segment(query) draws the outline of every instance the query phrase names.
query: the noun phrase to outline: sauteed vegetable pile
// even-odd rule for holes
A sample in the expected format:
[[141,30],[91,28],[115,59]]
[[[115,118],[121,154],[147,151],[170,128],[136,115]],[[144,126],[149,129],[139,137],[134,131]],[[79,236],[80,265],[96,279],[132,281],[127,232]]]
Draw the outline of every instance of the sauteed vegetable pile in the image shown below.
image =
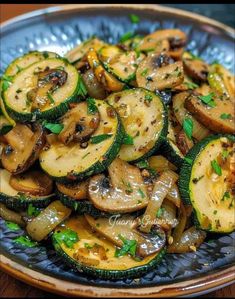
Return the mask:
[[208,233],[230,233],[235,229],[234,208],[235,191],[234,120],[235,85],[234,75],[217,62],[210,64],[185,50],[187,35],[179,29],[162,29],[145,36],[123,36],[118,44],[109,44],[95,37],[88,39],[70,51],[63,57],[51,52],[30,52],[16,59],[9,65],[1,79],[0,149],[1,153],[0,184],[0,214],[10,229],[17,230],[19,226],[24,228],[28,235],[19,237],[14,240],[23,246],[35,247],[39,242],[52,242],[57,254],[61,255],[66,263],[77,270],[97,277],[110,279],[138,277],[156,267],[164,254],[183,253],[196,250],[204,241]]

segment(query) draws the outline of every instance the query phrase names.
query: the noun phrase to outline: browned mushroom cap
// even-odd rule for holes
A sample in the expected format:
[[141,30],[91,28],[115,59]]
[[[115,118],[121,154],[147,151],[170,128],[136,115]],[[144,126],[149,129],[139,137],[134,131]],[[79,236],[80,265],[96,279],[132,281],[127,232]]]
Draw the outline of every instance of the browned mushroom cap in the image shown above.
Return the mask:
[[93,113],[94,114],[89,114],[87,104],[86,102],[81,102],[74,107],[70,110],[62,117],[61,121],[64,126],[63,130],[62,130],[58,136],[59,140],[65,144],[68,144],[73,141],[82,142],[87,140],[94,132],[99,126],[100,118],[98,110]]
[[41,124],[34,124],[30,126],[21,123],[17,123],[15,127],[11,131],[4,136],[8,144],[4,146],[1,158],[2,158],[2,166],[10,172],[14,174],[18,174],[23,172],[27,170],[38,158],[39,154],[45,143],[45,136]]
[[49,98],[48,93],[52,93],[55,89],[65,84],[67,80],[67,74],[64,70],[58,69],[51,69],[47,68],[43,71],[41,71],[37,72],[37,87],[34,88],[30,90],[27,94],[27,98],[32,104],[31,109],[34,110],[39,109],[44,106],[50,101],[51,101],[50,96]]
[[200,81],[205,82],[207,81],[207,77],[209,69],[207,68],[209,68],[208,64],[199,58],[197,58],[193,57],[190,53],[186,52],[183,55],[183,63],[185,71],[188,75],[190,77],[193,79]]
[[136,253],[138,256],[145,257],[154,253],[158,252],[165,244],[166,240],[164,231],[159,228],[155,228],[155,233],[150,234],[146,234],[139,231],[135,228],[135,222],[138,223],[137,219],[130,215],[124,215],[119,218],[115,217],[113,219],[105,218],[100,218],[102,217],[96,219],[89,215],[85,215],[85,217],[88,222],[93,229],[110,240],[114,244],[120,247],[123,247],[123,242],[120,238],[120,236],[125,239],[130,240],[135,240],[137,243],[137,249]]
[[97,99],[104,99],[107,95],[107,94],[103,86],[97,79],[92,69],[88,69],[84,74],[82,74],[83,81],[87,90],[89,96],[94,98]]
[[9,183],[11,187],[20,192],[21,192],[36,196],[45,196],[51,194],[53,189],[53,182],[51,178],[46,174],[41,171],[36,171],[32,170],[34,171],[27,171],[26,173],[22,174],[15,175],[11,175]]
[[138,49],[141,50],[152,47],[152,48],[160,42],[164,40],[166,40],[169,42],[171,50],[183,47],[186,43],[186,34],[180,30],[178,29],[164,29],[162,30],[158,30],[146,36],[145,37],[140,43]]
[[184,79],[183,65],[181,61],[174,62],[174,60],[165,54],[151,54],[146,57],[140,64],[137,70],[136,74],[136,78],[138,86],[145,88],[152,91],[159,90],[163,90],[167,88],[172,88],[182,83]]
[[139,210],[147,206],[148,201],[148,197],[146,187],[144,183],[139,169],[118,158],[116,158],[111,164],[108,169],[110,177],[110,184],[108,179],[103,175],[96,175],[90,179],[89,188],[89,196],[91,201],[98,209],[109,212],[113,212],[124,213]]

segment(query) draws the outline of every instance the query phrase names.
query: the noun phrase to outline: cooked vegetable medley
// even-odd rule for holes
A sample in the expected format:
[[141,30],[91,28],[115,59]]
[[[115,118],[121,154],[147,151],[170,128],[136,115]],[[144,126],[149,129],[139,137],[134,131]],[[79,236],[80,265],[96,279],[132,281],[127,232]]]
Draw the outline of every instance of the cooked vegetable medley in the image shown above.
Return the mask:
[[[63,257],[66,263],[78,271],[106,279],[116,279],[140,276],[156,267],[164,254],[185,253],[198,250],[208,233],[231,233],[235,228],[235,136],[235,86],[234,75],[217,62],[211,64],[185,50],[187,35],[179,29],[162,29],[142,37],[131,34],[123,36],[118,44],[114,45],[93,37],[83,42],[62,57],[52,52],[31,52],[14,60],[8,67],[1,79],[0,144],[0,214],[10,231],[25,228],[26,235],[13,240],[22,246],[34,247],[45,239],[52,242],[56,252]],[[139,17],[132,15],[133,22],[139,22]]]

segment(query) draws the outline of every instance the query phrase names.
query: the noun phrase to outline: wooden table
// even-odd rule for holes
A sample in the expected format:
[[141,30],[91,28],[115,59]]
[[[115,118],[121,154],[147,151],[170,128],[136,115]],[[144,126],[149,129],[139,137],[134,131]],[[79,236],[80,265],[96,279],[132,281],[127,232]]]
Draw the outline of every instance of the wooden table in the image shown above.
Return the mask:
[[[49,293],[28,285],[13,278],[5,273],[0,271],[0,297],[13,297],[28,298],[32,297],[37,298],[49,298],[54,296]],[[55,5],[43,4],[7,4],[3,5],[0,5],[0,16],[1,22],[18,15],[27,12],[37,9],[45,8],[46,7],[53,6]],[[203,296],[201,296],[205,298],[210,297],[222,297],[226,298],[231,297],[235,297],[235,283],[234,285],[229,286]],[[55,296],[58,298],[64,298],[61,296]]]

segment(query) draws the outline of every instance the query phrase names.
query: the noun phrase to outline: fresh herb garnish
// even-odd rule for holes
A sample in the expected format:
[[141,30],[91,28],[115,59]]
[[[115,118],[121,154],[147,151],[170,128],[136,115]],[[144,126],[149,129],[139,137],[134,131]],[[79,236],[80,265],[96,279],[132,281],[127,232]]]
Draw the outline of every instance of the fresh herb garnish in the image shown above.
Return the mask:
[[131,137],[128,133],[124,133],[126,134],[124,135],[122,143],[126,145],[133,145],[134,144],[134,140],[132,136]]
[[13,222],[7,221],[6,220],[6,225],[10,230],[15,231],[19,230],[20,228],[21,227],[17,224]]
[[113,134],[102,134],[100,135],[92,136],[90,140],[91,143],[93,144],[97,144],[104,141],[105,140],[111,138]]
[[156,217],[159,218],[162,216],[165,209],[163,208],[159,208],[156,214]]
[[27,236],[20,236],[13,240],[14,242],[27,247],[33,247],[37,246],[38,243],[33,241]]
[[188,164],[192,165],[193,161],[191,158],[184,157],[184,159]]
[[149,166],[149,164],[147,160],[142,160],[144,161],[140,161],[136,163],[136,166],[141,169],[146,168],[150,167]]
[[193,120],[190,118],[188,118],[186,117],[183,122],[183,129],[187,137],[191,140],[192,140],[193,126]]
[[39,215],[40,213],[40,209],[34,206],[32,205],[34,204],[29,204],[27,211],[28,216],[35,216],[35,217]]
[[92,246],[88,243],[84,243],[84,247],[89,250],[93,248],[94,246],[93,244]]
[[187,86],[187,88],[192,90],[198,87],[199,87],[196,83],[192,82],[184,82],[183,84]]
[[52,95],[48,90],[47,95],[47,97],[52,105],[56,104],[55,103],[55,100],[54,100]]
[[119,249],[118,247],[115,252],[115,257],[118,257],[126,255],[129,253],[130,255],[134,257],[136,253],[137,245],[137,241],[135,240],[130,240],[126,239],[120,235],[118,235],[119,239],[123,242],[123,246]]
[[224,120],[227,119],[231,119],[232,117],[232,115],[227,113],[222,113],[220,116],[220,118]]
[[43,121],[43,127],[51,131],[52,133],[57,134],[58,134],[63,130],[64,126],[63,124],[57,123],[49,123],[45,121]]
[[89,98],[86,100],[87,104],[87,110],[88,114],[95,114],[98,110],[97,105],[96,107],[95,100],[93,98]]
[[145,95],[145,100],[148,100],[146,101],[151,102],[153,98],[152,95],[148,94]]
[[148,71],[148,68],[146,68],[141,72],[141,76],[143,76],[143,77],[147,75]]
[[143,200],[144,197],[145,199],[145,195],[141,188],[140,189],[139,187],[138,192]]
[[130,14],[129,16],[132,23],[135,24],[139,23],[140,19],[139,16],[138,16],[134,14]]
[[122,43],[128,40],[134,36],[134,33],[132,32],[129,32],[125,33],[125,34],[121,36],[119,41]]
[[230,193],[227,191],[226,190],[221,200],[222,201],[226,200],[224,199],[229,199],[230,197]]
[[198,96],[199,99],[205,104],[210,107],[214,108],[216,105],[216,104],[213,99],[214,93],[212,93],[214,92],[210,93],[204,96]]
[[214,159],[215,160],[211,161],[211,166],[216,174],[220,176],[222,175],[222,170],[220,166],[216,160]]
[[85,97],[87,94],[87,90],[85,86],[81,77],[80,76],[78,86],[78,90],[77,95],[82,95],[80,96]]
[[79,236],[78,238],[77,232],[74,231],[70,229],[66,229],[62,231],[58,231],[53,234],[53,238],[60,244],[64,244],[69,248],[73,248],[73,245],[77,242],[79,241]]
[[3,75],[2,78],[2,90],[5,91],[7,90],[12,82],[13,78],[12,76]]

